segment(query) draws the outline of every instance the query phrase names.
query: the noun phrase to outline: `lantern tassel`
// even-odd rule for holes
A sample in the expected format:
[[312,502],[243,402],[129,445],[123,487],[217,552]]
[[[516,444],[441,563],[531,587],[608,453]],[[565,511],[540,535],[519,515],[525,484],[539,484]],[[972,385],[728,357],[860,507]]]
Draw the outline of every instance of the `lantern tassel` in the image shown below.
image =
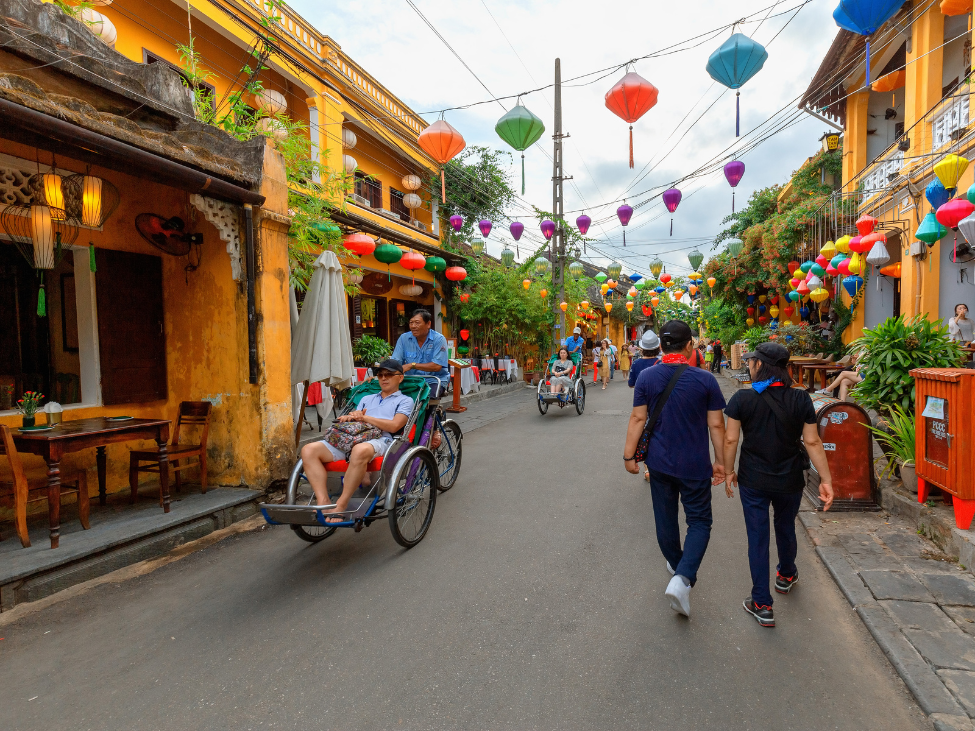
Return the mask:
[[90,272],[94,273],[97,271],[95,253],[95,248],[92,241],[90,242],[89,251],[89,264]]
[[735,212],[735,192],[733,188],[733,204],[732,209],[733,215]]
[[625,248],[626,244],[625,231],[625,227],[624,226],[623,235],[623,245]]
[[38,293],[37,312],[37,317],[46,317],[46,305],[45,288],[43,282],[41,282]]
[[670,224],[670,236],[674,235],[673,234],[673,219],[672,217]]
[[736,94],[736,137],[740,137],[740,90]]
[[633,139],[632,124],[629,127],[629,165],[630,169],[634,169],[634,158],[633,143]]
[[523,152],[521,156],[522,166],[522,195],[526,194],[525,193],[525,163],[524,161],[525,157]]
[[442,203],[446,204],[445,203],[445,171],[443,167],[441,170],[442,196]]

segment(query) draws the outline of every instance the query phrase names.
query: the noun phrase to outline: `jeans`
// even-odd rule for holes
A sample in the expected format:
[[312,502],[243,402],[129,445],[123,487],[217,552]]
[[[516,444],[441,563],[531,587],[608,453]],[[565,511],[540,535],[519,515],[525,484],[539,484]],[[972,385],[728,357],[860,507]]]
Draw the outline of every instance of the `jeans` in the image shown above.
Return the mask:
[[616,362],[611,359],[610,360],[610,380],[614,380],[613,379],[615,372],[615,363]]
[[[710,478],[701,480],[687,480],[655,471],[648,465],[657,538],[662,554],[679,575],[687,579],[692,586],[696,583],[698,570],[708,546],[712,524],[712,487]],[[687,530],[683,549],[680,540],[678,498],[684,507]]]
[[773,519],[779,563],[776,571],[787,577],[793,577],[797,570],[795,563],[798,548],[795,523],[802,498],[802,492],[786,493],[766,492],[739,485],[740,497],[744,515],[748,540],[748,557],[753,584],[751,597],[756,604],[769,606],[773,604],[770,588],[770,536],[769,505],[773,510]]

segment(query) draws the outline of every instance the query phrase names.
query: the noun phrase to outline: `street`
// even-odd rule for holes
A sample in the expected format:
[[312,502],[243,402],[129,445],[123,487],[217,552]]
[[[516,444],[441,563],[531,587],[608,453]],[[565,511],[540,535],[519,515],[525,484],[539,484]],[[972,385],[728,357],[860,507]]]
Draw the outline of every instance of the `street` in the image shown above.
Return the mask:
[[462,470],[456,487],[439,498],[430,534],[410,552],[396,546],[384,521],[358,533],[345,530],[314,546],[300,542],[286,526],[239,534],[139,578],[101,586],[0,627],[0,700],[6,730],[57,728],[68,718],[73,729],[777,729],[923,729],[931,726],[822,565],[800,526],[800,583],[790,596],[775,596],[776,629],[762,629],[740,606],[750,587],[741,506],[714,488],[715,522],[710,547],[694,591],[690,621],[674,613],[663,595],[669,576],[656,545],[648,485],[622,468],[622,447],[632,393],[619,373],[606,392],[590,386],[586,411],[580,418],[571,407],[539,415],[529,389],[476,404],[469,413],[508,410],[504,418],[489,419],[465,437]]

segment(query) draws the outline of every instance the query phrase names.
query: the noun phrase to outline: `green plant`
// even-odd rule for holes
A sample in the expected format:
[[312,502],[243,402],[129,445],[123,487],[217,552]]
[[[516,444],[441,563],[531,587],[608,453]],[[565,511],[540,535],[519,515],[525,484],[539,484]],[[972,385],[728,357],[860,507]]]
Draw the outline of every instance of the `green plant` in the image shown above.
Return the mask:
[[749,351],[754,351],[757,346],[762,343],[768,342],[770,338],[770,334],[768,330],[758,327],[752,327],[745,331],[742,337],[747,343]]
[[826,342],[804,323],[799,325],[787,324],[779,326],[776,331],[778,335],[777,341],[789,350],[791,355],[800,355],[824,351]]
[[860,374],[864,379],[852,390],[856,400],[865,408],[871,408],[884,415],[891,413],[896,405],[912,415],[915,405],[915,382],[909,372],[916,368],[952,367],[961,365],[964,357],[959,344],[948,339],[947,329],[941,320],[932,322],[919,315],[909,320],[903,315],[896,318],[889,318],[872,329],[864,330],[862,337],[851,343],[851,349],[860,354]]
[[26,391],[21,399],[17,401],[17,409],[24,415],[28,417],[34,416],[40,405],[41,401],[45,398],[44,395],[38,392]]
[[391,346],[383,339],[370,335],[366,334],[353,343],[352,349],[354,358],[357,362],[370,366],[374,363],[379,362],[391,356],[392,352]]
[[894,405],[890,410],[885,419],[887,423],[887,429],[865,424],[866,428],[873,432],[877,441],[881,443],[888,458],[887,466],[881,474],[881,478],[888,474],[892,475],[897,464],[913,463],[915,456],[915,448],[916,440],[914,416],[898,405]]

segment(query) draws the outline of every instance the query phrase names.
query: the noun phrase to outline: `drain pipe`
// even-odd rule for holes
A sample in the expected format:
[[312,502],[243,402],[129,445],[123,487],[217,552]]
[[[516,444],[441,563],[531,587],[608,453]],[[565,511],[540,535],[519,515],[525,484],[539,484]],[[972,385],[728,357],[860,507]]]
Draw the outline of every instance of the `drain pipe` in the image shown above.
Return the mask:
[[252,204],[244,204],[246,255],[246,270],[248,337],[249,363],[249,384],[258,384],[257,348],[256,294],[255,290],[256,264],[254,233],[253,210]]

